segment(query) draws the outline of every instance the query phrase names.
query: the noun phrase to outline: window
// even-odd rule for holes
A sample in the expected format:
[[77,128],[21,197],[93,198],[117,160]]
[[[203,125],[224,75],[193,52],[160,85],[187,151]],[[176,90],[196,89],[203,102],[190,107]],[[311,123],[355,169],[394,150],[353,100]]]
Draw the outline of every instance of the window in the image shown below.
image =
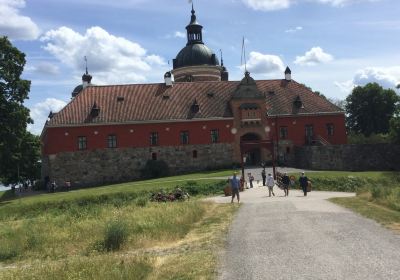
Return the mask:
[[305,128],[305,132],[306,144],[312,144],[313,142],[313,135],[314,137],[313,130],[313,126],[311,125],[306,125]]
[[333,136],[334,134],[334,124],[330,123],[329,122],[326,126],[327,130],[327,135],[329,136]]
[[280,127],[280,139],[287,139],[288,137],[288,128],[286,127]]
[[197,158],[197,150],[193,150],[192,152],[192,156],[193,158]]
[[83,150],[87,149],[87,140],[86,136],[79,136],[78,139],[78,150]]
[[150,135],[150,144],[151,146],[155,146],[158,145],[158,132],[151,132]]
[[311,125],[306,125],[305,128],[305,133],[306,137],[311,137],[312,139],[313,135],[313,126]]
[[219,131],[218,129],[214,129],[210,131],[211,135],[211,143],[218,143],[219,141]]
[[180,134],[180,143],[184,145],[187,144],[189,144],[189,132],[187,131],[181,131]]
[[117,139],[116,135],[108,135],[107,143],[107,147],[110,148],[116,148],[117,146]]
[[153,152],[151,156],[152,158],[152,160],[157,160],[157,153]]

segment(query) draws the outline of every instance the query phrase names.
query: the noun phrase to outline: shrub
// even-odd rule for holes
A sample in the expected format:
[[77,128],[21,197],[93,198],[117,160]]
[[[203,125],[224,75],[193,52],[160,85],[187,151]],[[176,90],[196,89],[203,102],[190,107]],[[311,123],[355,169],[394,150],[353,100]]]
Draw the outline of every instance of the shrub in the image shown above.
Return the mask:
[[12,259],[18,256],[21,252],[21,248],[20,248],[13,242],[14,243],[8,242],[1,242],[0,247],[0,261],[4,261]]
[[161,160],[148,160],[145,165],[141,172],[141,177],[146,179],[164,177],[168,176],[170,174],[168,165],[165,161]]
[[116,220],[108,223],[105,230],[104,239],[104,246],[105,250],[110,251],[112,251],[119,250],[126,241],[128,236],[128,228],[126,224],[122,221],[120,220]]
[[136,200],[136,205],[140,207],[145,207],[147,205],[148,201],[148,199],[144,197],[141,197]]

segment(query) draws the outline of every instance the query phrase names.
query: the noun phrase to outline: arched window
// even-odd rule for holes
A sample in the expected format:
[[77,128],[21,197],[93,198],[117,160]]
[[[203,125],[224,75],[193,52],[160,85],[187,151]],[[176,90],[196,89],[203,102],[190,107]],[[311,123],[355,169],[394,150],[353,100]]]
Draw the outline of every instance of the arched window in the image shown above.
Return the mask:
[[193,158],[197,158],[198,155],[197,150],[193,150],[192,152],[192,156]]

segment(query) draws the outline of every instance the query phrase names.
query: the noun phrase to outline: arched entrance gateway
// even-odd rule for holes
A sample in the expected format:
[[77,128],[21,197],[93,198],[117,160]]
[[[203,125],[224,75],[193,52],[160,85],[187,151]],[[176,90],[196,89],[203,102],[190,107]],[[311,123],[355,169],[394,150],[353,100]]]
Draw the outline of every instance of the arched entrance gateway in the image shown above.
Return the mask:
[[[244,165],[261,165],[261,161],[266,161],[265,156],[267,153],[271,153],[271,159],[274,179],[275,177],[276,179],[275,161],[274,144],[272,140],[262,140],[260,136],[255,133],[246,133],[240,137],[240,147],[241,159],[242,177],[245,178],[244,173]],[[264,151],[264,159],[262,156]]]
[[[261,147],[249,145],[248,149],[244,152],[243,151],[244,165],[249,166],[259,166],[263,160],[261,152]],[[241,144],[242,143],[252,143],[252,142],[261,140],[261,137],[255,133],[247,133],[240,137]]]

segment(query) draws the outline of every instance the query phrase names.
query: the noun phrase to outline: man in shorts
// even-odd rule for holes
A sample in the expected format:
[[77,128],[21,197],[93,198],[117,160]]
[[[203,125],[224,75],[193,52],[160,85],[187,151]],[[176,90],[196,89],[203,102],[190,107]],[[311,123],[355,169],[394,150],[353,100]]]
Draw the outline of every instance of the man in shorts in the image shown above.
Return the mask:
[[271,192],[274,197],[275,195],[273,191],[273,188],[275,184],[274,178],[273,178],[271,174],[268,174],[267,181],[267,185],[269,192],[269,197],[271,197]]
[[231,181],[231,185],[232,197],[231,202],[232,204],[235,197],[236,195],[238,203],[240,203],[240,199],[239,192],[240,182],[238,178],[236,177],[237,173],[235,172],[233,175],[233,176],[230,181]]

